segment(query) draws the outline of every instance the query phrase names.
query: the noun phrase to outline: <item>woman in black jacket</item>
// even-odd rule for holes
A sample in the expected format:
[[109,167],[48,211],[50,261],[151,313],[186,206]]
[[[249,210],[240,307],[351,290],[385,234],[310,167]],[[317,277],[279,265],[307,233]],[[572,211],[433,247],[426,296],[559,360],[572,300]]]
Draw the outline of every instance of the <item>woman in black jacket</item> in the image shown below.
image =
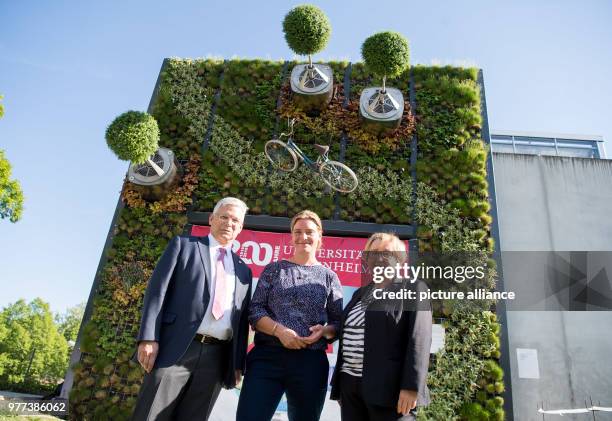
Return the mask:
[[[429,404],[429,395],[426,384],[431,343],[432,315],[430,303],[416,300],[381,299],[381,290],[387,291],[412,290],[417,294],[427,286],[421,281],[414,282],[388,277],[379,282],[372,282],[358,289],[343,311],[337,361],[332,380],[331,398],[340,401],[342,421],[366,421],[415,420],[417,406],[423,406]],[[376,233],[369,238],[365,247],[364,260],[370,273],[381,274],[384,267],[406,263],[406,249],[404,243],[394,234]]]

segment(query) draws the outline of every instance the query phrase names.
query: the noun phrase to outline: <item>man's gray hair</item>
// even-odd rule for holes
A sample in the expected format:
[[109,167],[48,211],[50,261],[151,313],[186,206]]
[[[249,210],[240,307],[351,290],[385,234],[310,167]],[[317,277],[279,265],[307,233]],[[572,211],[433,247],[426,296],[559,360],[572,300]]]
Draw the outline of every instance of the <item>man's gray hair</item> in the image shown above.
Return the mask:
[[214,207],[213,214],[215,214],[224,206],[235,206],[239,208],[243,212],[245,216],[248,210],[248,207],[245,202],[237,198],[231,197],[225,197],[218,201]]

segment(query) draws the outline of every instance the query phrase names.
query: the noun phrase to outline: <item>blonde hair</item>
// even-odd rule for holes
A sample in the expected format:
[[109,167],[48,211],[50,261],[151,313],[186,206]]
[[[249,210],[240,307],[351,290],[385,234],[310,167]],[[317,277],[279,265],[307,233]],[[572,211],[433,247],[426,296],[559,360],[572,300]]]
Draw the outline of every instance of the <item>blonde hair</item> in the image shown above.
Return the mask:
[[294,227],[296,223],[300,220],[309,220],[313,222],[317,227],[318,232],[321,236],[318,243],[317,250],[321,249],[323,243],[323,239],[322,235],[323,231],[322,224],[320,217],[314,212],[309,210],[304,210],[297,213],[292,219],[290,223],[290,231],[293,232]]
[[390,242],[393,248],[393,252],[396,256],[396,257],[402,261],[406,260],[406,247],[404,242],[400,240],[398,236],[392,233],[380,232],[371,235],[368,239],[363,250],[367,252],[371,250],[373,244],[377,241],[386,242]]
[[308,210],[303,210],[296,214],[292,219],[290,225],[290,230],[293,231],[293,229],[298,220],[306,219],[314,222],[317,227],[319,232],[321,233],[323,232],[322,223],[320,218],[315,212]]

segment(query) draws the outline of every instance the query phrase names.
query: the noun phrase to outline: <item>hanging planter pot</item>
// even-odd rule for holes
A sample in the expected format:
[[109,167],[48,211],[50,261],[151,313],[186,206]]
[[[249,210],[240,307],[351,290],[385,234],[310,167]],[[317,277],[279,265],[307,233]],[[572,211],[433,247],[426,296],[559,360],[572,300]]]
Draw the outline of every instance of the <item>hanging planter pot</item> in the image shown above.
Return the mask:
[[333,94],[333,72],[330,66],[323,64],[312,64],[312,54],[321,51],[327,44],[331,31],[331,26],[327,17],[320,9],[312,5],[304,5],[296,7],[287,13],[283,22],[283,30],[285,34],[285,38],[290,48],[298,55],[308,55],[308,64],[298,64],[291,71],[290,84],[295,104],[306,112],[325,109],[330,102]]
[[301,64],[295,66],[291,73],[290,84],[295,104],[300,108],[306,111],[319,110],[325,109],[332,99],[333,91],[333,72],[330,66],[323,64]]
[[362,122],[362,126],[372,132],[379,134],[397,129],[400,125],[404,110],[404,99],[402,94],[397,88],[387,88],[384,90],[381,88],[368,87],[363,90],[360,97],[360,118]]
[[145,200],[152,201],[156,201],[165,197],[167,193],[173,190],[179,182],[181,177],[180,167],[172,150],[165,148],[160,148],[146,162],[139,164],[131,163],[128,170],[128,181],[133,184],[134,190],[138,191]]
[[394,77],[399,75],[409,67],[409,49],[407,40],[400,34],[395,32],[381,32],[371,36],[364,41],[361,52],[367,67],[375,74],[382,77],[382,87],[368,87],[362,91],[360,99],[360,118],[363,127],[378,134],[397,129],[400,125],[404,110],[404,98],[400,90],[385,85],[387,76]]
[[106,130],[106,140],[109,147],[121,160],[132,161],[128,170],[128,181],[134,184],[136,190],[140,192],[144,200],[154,201],[162,198],[180,181],[179,166],[172,151],[165,148],[159,148],[159,129],[155,118],[147,113],[135,111],[128,111],[117,117]]

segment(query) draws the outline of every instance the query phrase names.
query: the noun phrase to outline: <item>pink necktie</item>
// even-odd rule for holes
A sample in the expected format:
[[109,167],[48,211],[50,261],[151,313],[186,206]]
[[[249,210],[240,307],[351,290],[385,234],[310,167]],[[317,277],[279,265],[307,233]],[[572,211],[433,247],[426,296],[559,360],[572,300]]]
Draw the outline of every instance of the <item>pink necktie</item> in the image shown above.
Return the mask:
[[212,310],[212,313],[215,319],[218,320],[223,317],[224,311],[224,305],[226,293],[226,274],[224,264],[224,259],[226,252],[225,248],[220,247],[218,257],[216,261],[216,268],[215,285],[214,298]]

